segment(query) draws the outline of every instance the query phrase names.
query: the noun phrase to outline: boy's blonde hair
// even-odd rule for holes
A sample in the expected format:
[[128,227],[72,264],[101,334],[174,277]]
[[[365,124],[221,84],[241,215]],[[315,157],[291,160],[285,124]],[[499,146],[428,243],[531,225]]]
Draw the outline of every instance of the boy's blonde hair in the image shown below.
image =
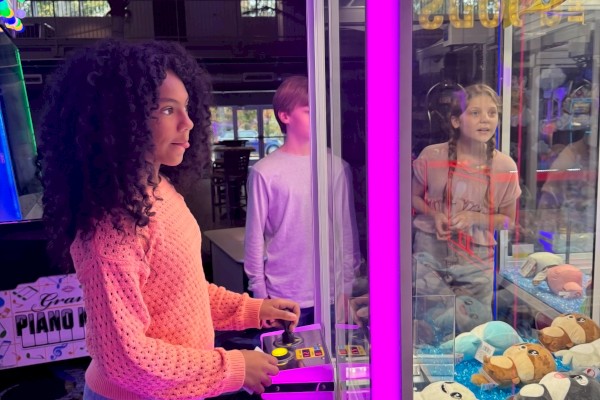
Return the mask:
[[287,127],[280,119],[278,114],[281,112],[291,113],[296,107],[304,107],[308,106],[308,79],[304,76],[292,76],[287,78],[286,78],[278,88],[274,96],[273,100],[274,114],[281,129],[282,133],[287,133]]

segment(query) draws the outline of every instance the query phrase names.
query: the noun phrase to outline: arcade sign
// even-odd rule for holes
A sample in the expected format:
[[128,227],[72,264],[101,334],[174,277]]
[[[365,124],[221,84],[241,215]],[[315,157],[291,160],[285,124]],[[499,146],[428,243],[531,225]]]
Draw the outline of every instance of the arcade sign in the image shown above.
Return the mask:
[[0,370],[30,365],[88,356],[85,346],[85,330],[86,314],[84,308],[81,285],[74,274],[43,277],[32,283],[21,284],[12,290],[0,291]]
[[[446,16],[454,28],[473,28],[475,19],[474,5],[477,4],[479,21],[485,28],[496,28],[502,23],[503,28],[511,25],[519,27],[523,25],[522,15],[526,14],[541,13],[541,24],[548,26],[557,25],[565,15],[568,22],[575,22],[584,23],[583,1],[575,1],[563,10],[558,11],[558,7],[566,0],[421,0],[421,9],[418,15],[419,24],[425,29],[437,29],[441,27]],[[443,7],[446,2],[447,15],[444,15]]]

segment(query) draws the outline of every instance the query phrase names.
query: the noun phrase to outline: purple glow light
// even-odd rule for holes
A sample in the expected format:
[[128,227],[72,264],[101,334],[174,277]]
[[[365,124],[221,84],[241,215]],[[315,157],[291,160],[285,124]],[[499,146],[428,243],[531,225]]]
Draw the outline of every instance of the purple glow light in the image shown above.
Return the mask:
[[[399,39],[399,0],[366,0],[367,76],[367,142],[368,226],[368,252],[370,271],[371,365],[371,399],[397,400],[401,398],[400,300],[399,225]],[[404,57],[413,57],[410,53]]]

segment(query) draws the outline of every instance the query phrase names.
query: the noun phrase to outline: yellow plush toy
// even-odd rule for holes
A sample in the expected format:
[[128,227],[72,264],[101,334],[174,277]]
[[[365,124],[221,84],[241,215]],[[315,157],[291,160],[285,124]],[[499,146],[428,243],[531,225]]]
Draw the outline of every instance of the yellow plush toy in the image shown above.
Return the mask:
[[600,328],[595,322],[585,315],[576,313],[563,314],[555,318],[550,326],[542,329],[538,335],[538,339],[546,348],[552,352],[570,348],[575,345],[593,342],[595,340],[600,339]]

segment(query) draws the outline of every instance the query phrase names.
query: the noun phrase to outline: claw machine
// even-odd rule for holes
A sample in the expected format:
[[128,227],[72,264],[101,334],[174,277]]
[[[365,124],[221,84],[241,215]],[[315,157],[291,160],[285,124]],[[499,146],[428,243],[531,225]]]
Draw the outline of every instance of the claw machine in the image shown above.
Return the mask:
[[[415,398],[507,399],[513,396],[544,396],[567,398],[595,398],[600,388],[594,349],[600,342],[597,253],[598,209],[598,137],[600,6],[594,1],[413,1],[400,4],[399,129],[399,188],[400,275],[401,328],[404,310],[412,310],[412,343],[402,337],[400,345],[403,363],[406,350],[412,357],[412,371],[402,371],[403,384],[409,373]],[[403,11],[413,14],[410,22],[403,20]],[[411,302],[403,302],[406,291],[412,295]],[[377,364],[372,352],[372,368]]]

